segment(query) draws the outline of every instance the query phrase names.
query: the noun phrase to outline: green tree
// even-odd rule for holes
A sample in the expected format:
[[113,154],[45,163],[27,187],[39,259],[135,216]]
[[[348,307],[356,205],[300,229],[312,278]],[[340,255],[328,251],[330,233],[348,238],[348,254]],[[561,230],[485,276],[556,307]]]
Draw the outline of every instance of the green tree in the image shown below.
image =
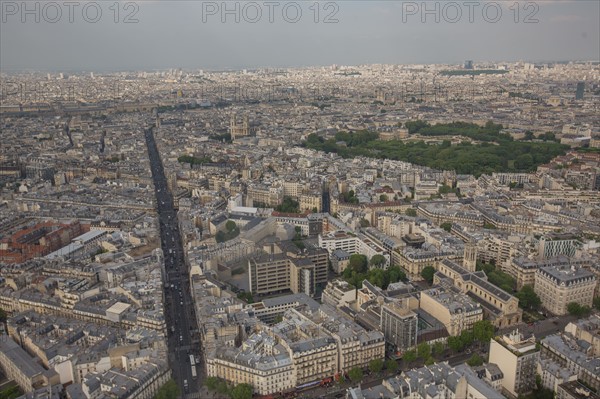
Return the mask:
[[170,379],[159,389],[154,399],[175,399],[179,397],[180,391],[177,385],[173,379]]
[[600,310],[600,297],[595,297],[593,300],[593,306],[596,310]]
[[356,382],[361,381],[363,377],[363,373],[362,369],[358,367],[353,367],[348,373],[348,375],[351,380],[351,381]]
[[421,272],[421,277],[427,281],[430,285],[433,281],[434,275],[436,271],[432,266],[425,266]]
[[381,268],[385,265],[386,261],[386,259],[383,255],[377,254],[371,258],[370,263],[371,266],[377,268]]
[[432,352],[434,356],[438,356],[442,354],[444,351],[444,344],[440,342],[435,342],[432,347]]
[[[484,173],[489,174],[496,172],[513,172],[518,169],[531,170],[536,166],[548,162],[558,155],[564,154],[569,147],[552,141],[541,142],[521,141],[514,141],[510,135],[501,132],[503,126],[494,124],[483,126],[478,126],[472,123],[458,122],[430,125],[426,123],[409,122],[411,134],[417,133],[423,136],[454,136],[459,135],[477,141],[478,145],[465,140],[458,145],[448,145],[448,139],[441,145],[427,143],[423,141],[405,142],[400,140],[378,141],[376,132],[338,132],[335,138],[325,139],[316,135],[310,135],[303,144],[305,147],[328,152],[333,152],[345,158],[364,156],[373,158],[401,160],[444,170],[454,170],[458,173],[479,176]],[[346,201],[346,196],[342,196],[341,201],[354,203],[359,202],[354,196],[351,201]],[[346,145],[337,145],[336,141],[344,141]],[[413,102],[420,101],[414,98]]]
[[534,164],[534,162],[533,158],[531,154],[522,154],[517,157],[515,161],[515,165],[518,169],[523,170],[530,170]]
[[387,270],[387,271],[389,275],[389,281],[390,283],[394,283],[399,281],[403,281],[407,280],[405,272],[400,269],[400,267],[396,266],[390,266]]
[[496,226],[493,224],[486,221],[487,222],[484,222],[483,228],[486,229],[496,229]]
[[395,373],[398,369],[399,367],[397,362],[392,359],[388,359],[386,362],[386,369],[391,373]]
[[484,361],[483,358],[476,353],[474,353],[467,362],[468,365],[473,367],[480,366],[482,365]]
[[521,288],[521,290],[514,295],[519,299],[519,306],[526,310],[538,310],[541,304],[541,301],[539,297],[534,291],[533,287],[530,285],[526,285]]
[[535,137],[533,132],[528,130],[528,131],[525,132],[525,136],[524,139],[527,140],[533,140]]
[[491,338],[493,338],[495,332],[495,328],[492,323],[487,320],[481,320],[473,323],[473,337],[478,341],[484,343],[489,342]]
[[435,363],[435,359],[433,357],[429,356],[426,360],[425,358],[424,364],[428,366],[433,364]]
[[408,216],[415,217],[417,216],[417,212],[416,209],[412,208],[408,208],[407,210],[406,208],[405,214]]
[[405,352],[403,356],[403,360],[408,363],[411,363],[417,359],[417,354],[415,350],[409,350]]
[[440,225],[441,229],[442,228],[448,232],[450,232],[452,227],[452,223],[450,222],[445,222],[441,224]]
[[368,270],[367,276],[367,280],[378,287],[385,289],[389,283],[389,277],[387,272],[381,269],[376,269]]
[[385,194],[381,194],[379,198],[380,202],[387,202],[388,200],[388,196]]
[[231,390],[230,386],[228,385],[226,381],[219,379],[218,384],[217,382],[216,390],[219,394],[224,395],[229,395]]
[[288,196],[286,196],[283,200],[282,204],[275,207],[275,210],[279,212],[286,213],[300,213],[299,205],[298,201],[296,201],[292,198]]
[[366,256],[364,255],[358,254],[354,254],[350,256],[349,261],[348,267],[353,271],[357,273],[363,273],[367,272],[368,268],[368,261]]
[[450,336],[447,341],[448,345],[448,346],[452,351],[457,352],[461,351],[464,347],[463,341],[461,340],[459,336]]
[[240,292],[237,294],[237,298],[245,301],[249,304],[255,303],[254,302],[254,301],[252,293],[248,292]]
[[474,339],[474,335],[472,331],[467,330],[463,330],[460,335],[460,339],[464,347],[470,346],[473,343]]
[[369,362],[369,368],[372,373],[378,373],[383,369],[384,363],[382,359],[374,359]]
[[253,388],[251,385],[244,383],[235,386],[231,391],[230,395],[231,399],[251,399],[253,395]]
[[417,353],[419,358],[425,359],[430,357],[431,353],[431,349],[430,345],[426,342],[423,342],[417,346]]
[[217,387],[219,382],[219,378],[215,377],[207,377],[204,383],[209,390],[216,390]]
[[234,221],[230,220],[228,220],[225,225],[227,231],[230,232],[236,229],[237,227],[236,223]]
[[588,306],[583,306],[578,303],[574,302],[570,302],[567,306],[567,310],[569,314],[578,317],[584,317],[588,316],[591,312],[591,308]]
[[362,218],[360,221],[360,226],[364,228],[370,226],[370,222],[366,219]]

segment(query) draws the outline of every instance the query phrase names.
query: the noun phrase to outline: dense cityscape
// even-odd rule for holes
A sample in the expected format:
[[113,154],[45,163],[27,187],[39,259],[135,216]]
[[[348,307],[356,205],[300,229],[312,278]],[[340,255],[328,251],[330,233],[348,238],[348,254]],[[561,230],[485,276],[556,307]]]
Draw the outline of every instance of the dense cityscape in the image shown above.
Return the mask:
[[32,72],[2,73],[0,121],[0,397],[41,399],[212,398],[346,398],[350,399],[525,398],[600,398],[600,64],[596,62],[465,62],[461,64],[374,65],[228,70],[171,70],[110,73]]

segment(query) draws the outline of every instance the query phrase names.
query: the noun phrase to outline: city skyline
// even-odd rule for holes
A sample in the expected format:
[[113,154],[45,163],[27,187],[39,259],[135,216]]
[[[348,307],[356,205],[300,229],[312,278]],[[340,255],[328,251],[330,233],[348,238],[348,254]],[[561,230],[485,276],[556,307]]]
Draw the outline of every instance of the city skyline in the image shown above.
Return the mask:
[[139,2],[103,3],[84,3],[71,9],[58,3],[57,8],[34,2],[27,8],[16,2],[3,2],[0,47],[0,67],[5,73],[16,70],[73,71],[99,71],[150,70],[174,68],[219,70],[268,67],[300,67],[333,65],[462,63],[465,59],[499,61],[599,61],[600,27],[596,16],[600,11],[600,4],[596,2],[547,1],[535,2],[427,2],[370,2],[281,2],[270,8],[259,2],[242,3],[229,1],[224,8],[219,2],[178,1],[167,6],[158,2]]
[[600,1],[562,0],[440,0],[88,1],[0,0],[0,399],[195,399],[310,398],[341,399],[519,398],[600,399],[600,45]]

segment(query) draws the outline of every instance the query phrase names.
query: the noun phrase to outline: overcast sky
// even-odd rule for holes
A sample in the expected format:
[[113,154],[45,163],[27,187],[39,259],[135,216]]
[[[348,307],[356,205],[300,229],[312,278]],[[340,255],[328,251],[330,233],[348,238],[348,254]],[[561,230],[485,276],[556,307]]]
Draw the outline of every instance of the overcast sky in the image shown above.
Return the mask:
[[[68,71],[149,70],[170,68],[209,69],[329,65],[349,65],[383,63],[461,63],[465,60],[513,61],[600,60],[600,0],[512,1],[427,1],[428,15],[421,1],[315,1],[227,2],[227,8],[234,11],[226,15],[222,1],[140,1],[134,2],[103,0],[93,4],[83,1],[77,6],[65,5],[63,0],[50,4],[46,1],[26,3],[33,13],[27,14],[20,1],[1,0],[2,14],[0,29],[0,66],[3,71],[35,70]],[[127,15],[133,23],[124,23]]]

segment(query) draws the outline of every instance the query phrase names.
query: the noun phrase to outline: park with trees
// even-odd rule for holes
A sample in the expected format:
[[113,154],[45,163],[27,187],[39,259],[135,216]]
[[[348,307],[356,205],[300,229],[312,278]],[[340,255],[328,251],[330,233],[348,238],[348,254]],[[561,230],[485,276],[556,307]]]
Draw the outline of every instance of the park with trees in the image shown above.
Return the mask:
[[336,153],[344,158],[352,158],[362,156],[373,158],[399,160],[408,162],[441,170],[454,170],[458,173],[478,176],[495,172],[533,172],[537,166],[548,162],[555,157],[566,153],[569,147],[553,141],[516,141],[509,135],[501,132],[504,126],[489,121],[484,126],[463,122],[455,122],[432,125],[424,121],[411,121],[406,123],[410,135],[417,134],[422,137],[445,137],[461,136],[466,139],[456,145],[451,145],[450,140],[445,140],[440,144],[429,144],[422,141],[378,140],[378,133],[366,131],[346,132],[338,131],[333,138],[326,139],[316,134],[312,134],[301,144],[305,147],[330,153]]

